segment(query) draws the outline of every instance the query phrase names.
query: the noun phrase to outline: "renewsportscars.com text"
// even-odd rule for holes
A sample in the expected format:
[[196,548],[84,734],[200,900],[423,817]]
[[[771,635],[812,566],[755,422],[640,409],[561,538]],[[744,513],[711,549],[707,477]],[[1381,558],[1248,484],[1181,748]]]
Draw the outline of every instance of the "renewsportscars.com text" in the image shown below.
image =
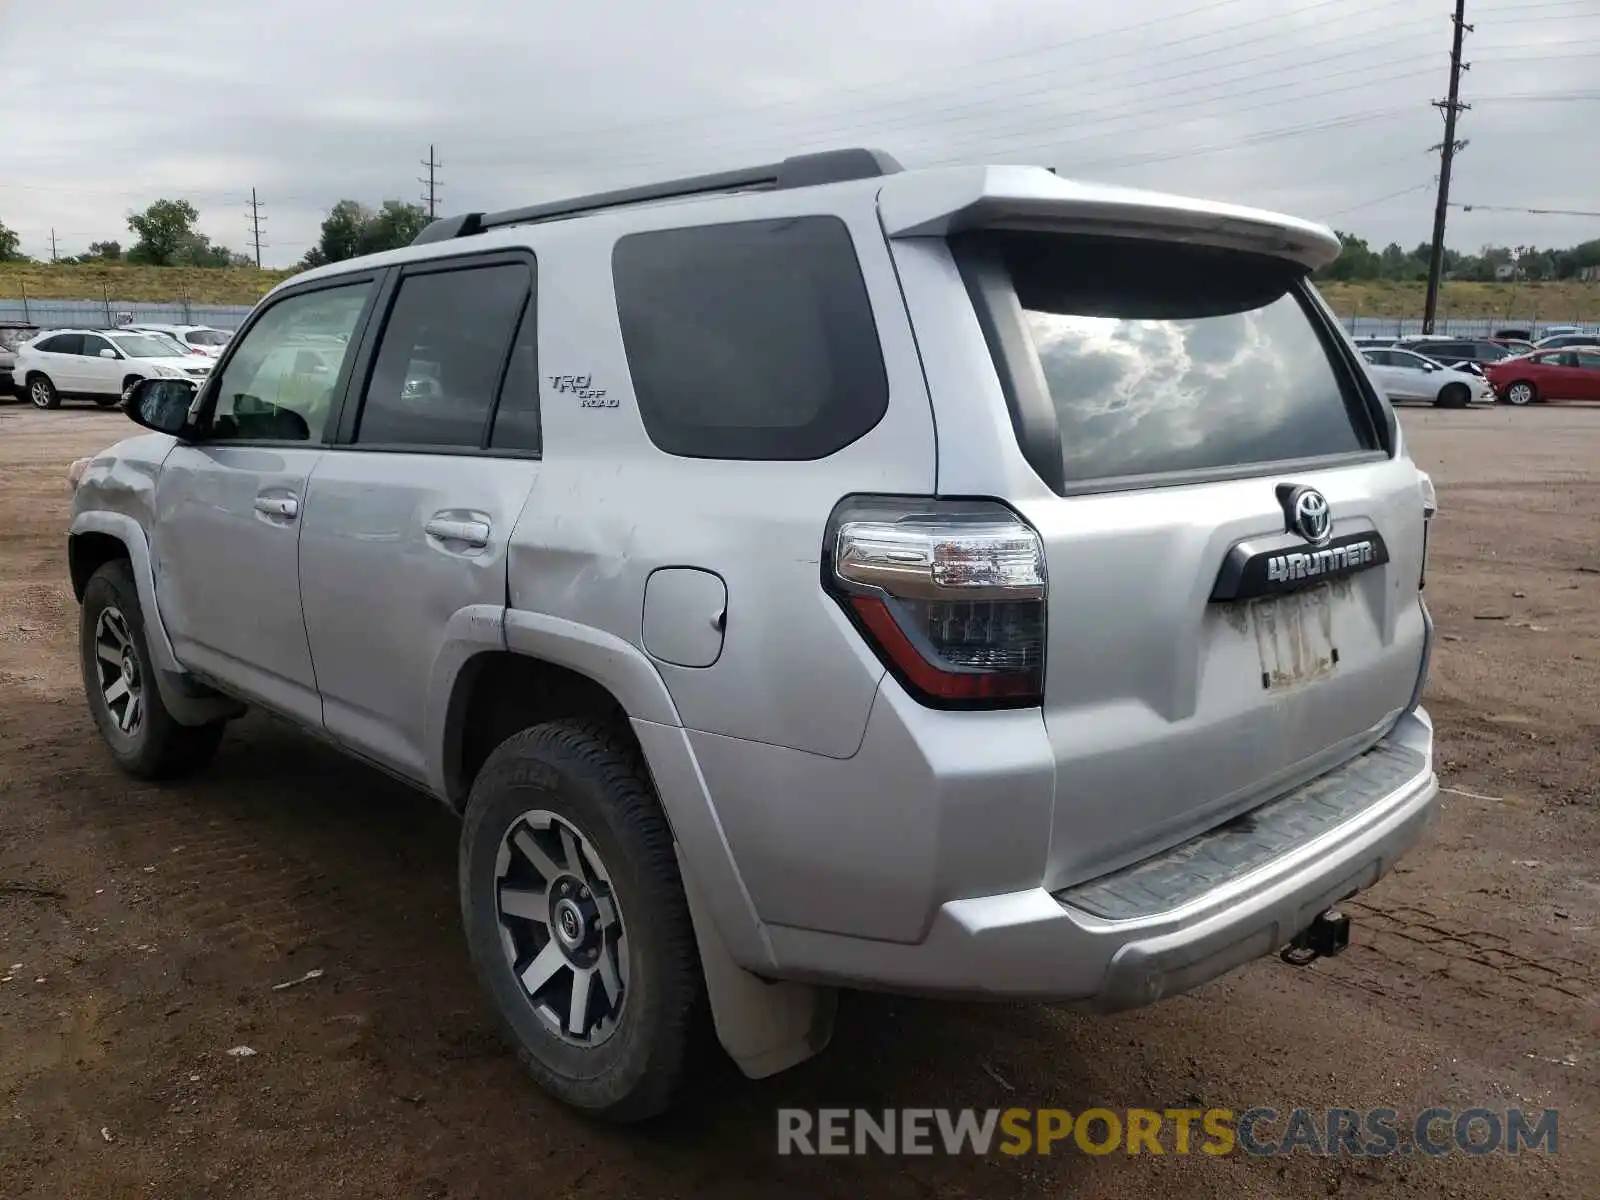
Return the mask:
[[1268,1157],[1304,1152],[1312,1155],[1362,1157],[1556,1153],[1558,1109],[1428,1108],[1407,1119],[1393,1108],[1277,1109],[1258,1107],[1237,1112],[1227,1109],[1086,1109],[1077,1113],[1062,1109],[779,1109],[777,1150],[780,1155],[1015,1155],[1064,1153],[1148,1155],[1245,1155]]

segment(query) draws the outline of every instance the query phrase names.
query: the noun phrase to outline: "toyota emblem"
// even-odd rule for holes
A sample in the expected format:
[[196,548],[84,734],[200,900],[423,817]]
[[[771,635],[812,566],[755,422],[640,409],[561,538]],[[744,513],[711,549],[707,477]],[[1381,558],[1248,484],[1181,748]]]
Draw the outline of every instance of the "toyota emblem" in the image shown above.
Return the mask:
[[1329,541],[1331,536],[1331,516],[1330,507],[1325,497],[1318,491],[1309,487],[1300,487],[1291,492],[1286,505],[1290,531],[1297,533],[1313,545],[1322,545]]

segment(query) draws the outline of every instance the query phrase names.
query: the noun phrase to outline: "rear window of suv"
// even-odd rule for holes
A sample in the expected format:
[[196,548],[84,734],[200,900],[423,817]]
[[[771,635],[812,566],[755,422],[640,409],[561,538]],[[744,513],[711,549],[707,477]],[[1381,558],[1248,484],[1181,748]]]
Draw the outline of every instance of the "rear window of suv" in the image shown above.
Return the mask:
[[620,328],[644,430],[659,449],[675,455],[713,459],[806,460],[830,455],[864,435],[885,415],[888,399],[887,380],[871,306],[849,231],[836,216],[809,216],[636,233],[619,239],[612,257]]
[[[1015,232],[982,233],[980,251],[997,257],[1014,290],[1059,430],[1063,490],[1081,490],[1092,483],[1185,473],[1226,473],[1230,469],[1359,453],[1379,447],[1377,430],[1348,368],[1335,356],[1329,336],[1299,288],[1301,268],[1262,256],[1164,242]],[[1006,373],[1017,379],[1016,363]]]

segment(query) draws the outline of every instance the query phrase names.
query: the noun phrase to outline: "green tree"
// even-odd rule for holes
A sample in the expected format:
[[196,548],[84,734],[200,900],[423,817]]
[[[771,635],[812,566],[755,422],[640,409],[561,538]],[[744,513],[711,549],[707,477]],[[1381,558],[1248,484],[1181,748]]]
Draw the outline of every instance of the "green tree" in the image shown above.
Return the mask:
[[384,201],[376,211],[354,200],[345,199],[336,203],[322,223],[319,241],[304,257],[302,266],[314,267],[408,245],[428,223],[427,215],[419,205],[393,200]]
[[322,224],[318,243],[307,256],[307,265],[315,266],[347,260],[363,252],[363,240],[367,227],[374,215],[359,202],[346,199],[336,203]]
[[362,253],[372,253],[400,248],[410,244],[429,222],[425,212],[419,205],[392,200],[383,201],[381,209],[368,222],[362,242]]
[[139,238],[128,254],[129,261],[160,266],[174,265],[192,251],[196,236],[194,226],[198,219],[198,211],[186,200],[159,199],[142,212],[129,214],[128,226]]
[[21,261],[26,257],[21,254],[19,247],[19,236],[2,222],[0,222],[0,261]]
[[122,259],[123,253],[120,243],[115,240],[91,242],[86,253],[83,257],[92,260],[118,261]]

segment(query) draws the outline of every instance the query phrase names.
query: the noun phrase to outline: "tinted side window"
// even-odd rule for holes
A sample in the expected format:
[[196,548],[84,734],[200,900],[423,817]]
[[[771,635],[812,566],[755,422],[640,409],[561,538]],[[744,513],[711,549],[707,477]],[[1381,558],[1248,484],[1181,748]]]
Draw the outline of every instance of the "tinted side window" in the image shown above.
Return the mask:
[[1580,368],[1589,369],[1600,369],[1600,353],[1592,352],[1578,352],[1577,357],[1577,364]]
[[525,309],[512,350],[496,411],[490,445],[496,449],[540,452],[542,448],[539,402],[539,383],[537,363],[537,324],[535,303],[531,298]]
[[38,349],[45,352],[64,354],[80,354],[83,340],[82,335],[74,334],[62,334],[46,339],[38,345]]
[[643,425],[654,444],[668,453],[690,457],[765,460],[803,460],[824,457],[860,438],[882,419],[888,404],[887,380],[869,298],[847,226],[835,216],[814,216],[638,233],[620,239],[613,253],[614,279],[623,340]]
[[366,444],[469,447],[483,446],[497,386],[507,359],[507,351],[531,288],[531,272],[524,262],[459,268],[404,277],[400,283],[367,385],[355,441]]
[[88,356],[98,356],[102,350],[113,349],[112,344],[105,339],[94,335],[83,335],[81,353]]

